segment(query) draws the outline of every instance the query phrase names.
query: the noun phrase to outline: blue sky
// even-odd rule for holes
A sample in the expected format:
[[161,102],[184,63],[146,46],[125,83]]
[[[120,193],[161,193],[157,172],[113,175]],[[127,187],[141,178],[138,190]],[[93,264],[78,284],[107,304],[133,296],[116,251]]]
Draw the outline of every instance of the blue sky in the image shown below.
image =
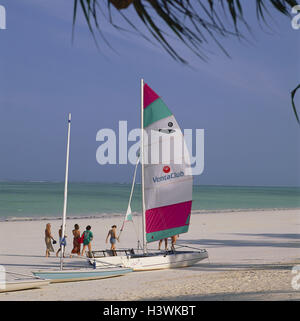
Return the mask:
[[[0,0],[7,10],[7,30],[0,30],[0,180],[41,180],[62,181],[64,177],[67,113],[72,112],[72,127],[70,161],[70,181],[130,182],[134,166],[128,165],[115,166],[111,165],[101,166],[96,162],[96,151],[99,144],[96,140],[96,132],[102,128],[117,128],[119,120],[128,120],[128,130],[139,127],[139,83],[141,76],[157,92],[161,95],[183,128],[205,128],[205,168],[203,174],[195,178],[196,184],[239,185],[269,185],[300,186],[300,132],[292,111],[289,92],[299,83],[300,30],[293,30],[289,19],[274,13],[273,31],[264,32],[258,25],[253,9],[249,4],[249,22],[253,29],[254,36],[248,35],[249,42],[240,42],[235,39],[224,39],[223,44],[232,56],[230,60],[213,45],[208,46],[213,53],[209,55],[209,61],[204,63],[177,43],[176,47],[188,58],[192,68],[177,63],[161,50],[138,37],[119,33],[107,25],[103,25],[105,34],[117,52],[115,53],[106,47],[100,53],[96,48],[83,20],[79,17],[75,35],[75,44],[71,44],[72,14],[72,1],[50,0]],[[300,104],[299,93],[296,101]]]

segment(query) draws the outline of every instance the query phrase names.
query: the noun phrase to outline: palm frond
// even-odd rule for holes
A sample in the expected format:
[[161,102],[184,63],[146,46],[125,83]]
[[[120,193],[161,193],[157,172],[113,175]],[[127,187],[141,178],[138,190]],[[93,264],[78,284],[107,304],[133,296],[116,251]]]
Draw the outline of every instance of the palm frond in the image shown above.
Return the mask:
[[[98,9],[109,23],[120,31],[130,31],[114,23],[111,12],[112,7],[117,11],[128,26],[137,34],[141,36],[148,41],[153,41],[136,25],[136,20],[140,20],[154,40],[174,59],[182,63],[188,63],[177,51],[171,43],[172,36],[181,42],[196,55],[203,60],[208,60],[205,51],[209,50],[205,47],[211,40],[222,50],[225,55],[230,56],[219,39],[232,36],[244,39],[240,30],[244,27],[250,32],[250,27],[247,22],[243,8],[245,2],[238,0],[127,0],[74,0],[72,35],[73,40],[78,9],[80,8],[87,23],[88,27],[98,48],[97,38],[95,31],[98,30],[104,42],[110,47],[109,43],[102,33],[99,18],[97,14]],[[296,0],[255,0],[257,19],[267,25],[268,24],[266,15],[271,16],[271,11],[274,10],[290,17],[290,9],[298,4]],[[295,95],[300,86],[300,83],[291,93],[291,97],[293,110],[298,123],[300,124],[300,121],[294,101]],[[130,18],[126,15],[126,10],[131,6],[136,15],[136,19],[131,15]],[[225,18],[221,16],[223,11]],[[226,20],[227,15],[231,19]]]
[[[221,43],[220,38],[232,36],[243,38],[240,31],[242,26],[250,30],[245,18],[245,11],[243,8],[244,3],[240,0],[131,0],[74,0],[73,17],[73,23],[72,40],[74,37],[74,30],[76,21],[77,13],[80,7],[82,12],[96,44],[98,45],[95,30],[99,31],[104,42],[108,45],[110,45],[101,32],[100,22],[97,13],[98,9],[102,11],[107,10],[107,20],[113,27],[117,27],[120,31],[126,29],[116,25],[113,21],[111,13],[112,7],[119,12],[127,25],[132,28],[145,38],[149,38],[137,28],[134,18],[126,16],[126,10],[132,7],[136,15],[137,20],[141,21],[155,41],[157,41],[170,56],[181,63],[186,63],[186,61],[177,51],[171,43],[172,35],[176,38],[203,60],[206,60],[205,50],[207,51],[205,45],[212,41],[228,56],[230,55]],[[266,23],[265,14],[274,9],[283,14],[289,16],[290,8],[298,4],[295,0],[256,0],[256,12],[258,19]],[[233,28],[225,22],[220,15],[221,11],[226,15],[228,14],[233,24]]]
[[298,123],[300,126],[300,122],[299,118],[295,104],[294,97],[295,99],[295,95],[297,91],[300,87],[300,83],[294,90],[292,90],[291,94],[291,98],[293,110]]

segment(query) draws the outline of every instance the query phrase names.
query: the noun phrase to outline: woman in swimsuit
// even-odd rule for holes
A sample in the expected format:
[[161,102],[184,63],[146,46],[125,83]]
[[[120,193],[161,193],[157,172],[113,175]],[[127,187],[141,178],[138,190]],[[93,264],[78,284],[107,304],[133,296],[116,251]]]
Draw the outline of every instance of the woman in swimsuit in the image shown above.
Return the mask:
[[111,249],[113,253],[114,256],[116,256],[116,243],[117,239],[119,242],[119,240],[116,234],[117,234],[116,231],[117,226],[115,225],[113,225],[111,229],[109,231],[106,239],[106,243],[108,242],[108,238],[110,237]]
[[74,230],[72,232],[74,237],[73,240],[73,249],[72,249],[70,257],[72,257],[72,254],[75,254],[80,255],[80,247],[81,249],[80,238],[81,240],[80,234],[81,234],[79,229],[79,225],[77,224],[74,225]]
[[81,253],[82,257],[85,252],[85,248],[88,247],[88,257],[91,257],[92,253],[91,246],[91,242],[93,239],[93,234],[91,230],[91,226],[89,224],[86,228],[86,229],[83,234],[83,248]]

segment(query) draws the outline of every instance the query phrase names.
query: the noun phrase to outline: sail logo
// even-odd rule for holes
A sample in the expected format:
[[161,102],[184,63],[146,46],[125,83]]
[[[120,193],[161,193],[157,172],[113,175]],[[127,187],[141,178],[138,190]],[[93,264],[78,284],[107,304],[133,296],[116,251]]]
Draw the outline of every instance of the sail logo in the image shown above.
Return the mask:
[[4,6],[2,5],[0,5],[0,29],[6,29],[6,10]]
[[[178,178],[184,176],[184,172],[182,171],[178,172],[174,172],[170,174],[158,177],[159,176],[156,176],[152,178],[154,183],[157,183],[162,181],[166,181],[170,179]],[[169,166],[166,166],[163,168],[167,167]]]
[[170,167],[168,166],[164,166],[163,171],[165,173],[169,173],[170,171]]

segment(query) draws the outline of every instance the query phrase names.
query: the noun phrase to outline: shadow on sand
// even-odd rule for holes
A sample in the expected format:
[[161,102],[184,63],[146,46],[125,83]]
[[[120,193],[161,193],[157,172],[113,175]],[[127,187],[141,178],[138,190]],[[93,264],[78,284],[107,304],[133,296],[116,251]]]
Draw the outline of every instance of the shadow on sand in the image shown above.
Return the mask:
[[[300,235],[296,234],[248,234],[236,233],[235,235],[245,236],[249,236],[262,239],[258,240],[246,240],[226,239],[220,240],[222,239],[209,239],[187,240],[179,240],[178,245],[190,244],[199,246],[200,245],[204,247],[206,246],[215,247],[263,247],[296,248],[300,248]],[[272,241],[271,238],[283,238],[288,240],[279,242],[276,240]],[[294,240],[296,241],[289,241]]]
[[200,262],[192,266],[180,268],[181,269],[187,269],[191,271],[206,272],[223,272],[235,270],[282,270],[291,271],[294,265],[293,263],[281,264],[270,264],[264,263],[260,264],[254,263],[253,264],[249,263],[241,264],[243,263],[207,263],[209,262],[203,263]]
[[300,300],[300,293],[289,291],[269,291],[267,292],[249,292],[237,293],[233,292],[227,293],[219,293],[205,294],[189,295],[173,297],[169,296],[170,297],[158,297],[144,298],[139,301],[252,301],[257,300],[261,301],[272,300]]

